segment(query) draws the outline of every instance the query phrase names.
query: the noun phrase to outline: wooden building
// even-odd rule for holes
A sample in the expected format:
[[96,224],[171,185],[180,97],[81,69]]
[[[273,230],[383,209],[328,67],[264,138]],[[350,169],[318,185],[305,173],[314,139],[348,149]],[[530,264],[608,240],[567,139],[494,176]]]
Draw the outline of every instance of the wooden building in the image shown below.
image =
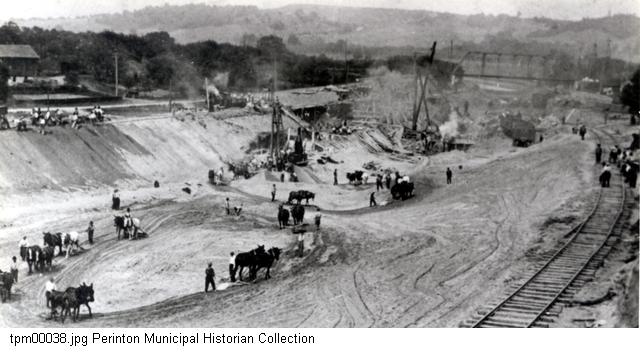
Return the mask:
[[15,81],[19,76],[22,80],[26,78],[36,76],[38,64],[40,58],[30,45],[10,45],[0,44],[0,62],[8,68],[9,72],[10,80]]

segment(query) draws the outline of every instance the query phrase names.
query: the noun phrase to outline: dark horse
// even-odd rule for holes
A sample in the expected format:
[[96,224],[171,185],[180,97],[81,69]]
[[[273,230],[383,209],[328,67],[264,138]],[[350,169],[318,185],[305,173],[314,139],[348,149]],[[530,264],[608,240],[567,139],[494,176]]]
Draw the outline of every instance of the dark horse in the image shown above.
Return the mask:
[[42,270],[46,269],[45,268],[49,271],[51,271],[53,258],[54,257],[55,249],[54,247],[48,245],[43,248],[42,249],[42,254],[40,260],[41,271]]
[[89,317],[92,317],[91,307],[90,309],[89,303],[94,301],[94,296],[93,283],[87,286],[84,282],[82,285],[76,288],[74,287],[68,287],[65,292],[69,298],[69,305],[67,310],[73,309],[74,310],[71,316],[75,322],[79,318],[80,305],[85,305],[88,309],[89,313]]
[[278,218],[279,228],[281,229],[288,226],[289,219],[290,215],[289,211],[286,209],[281,205],[280,204],[278,211]]
[[0,298],[2,302],[5,302],[8,298],[10,301],[11,297],[11,289],[14,281],[14,277],[12,273],[0,271]]
[[294,225],[302,224],[304,219],[305,209],[303,205],[299,204],[295,205],[291,208],[291,214],[293,219]]
[[265,280],[271,278],[270,273],[270,269],[275,261],[279,260],[279,258],[281,251],[278,247],[271,247],[266,253],[256,254],[254,257],[253,275],[252,273],[253,278],[257,278],[257,273],[261,268],[266,268]]
[[41,268],[43,256],[42,249],[37,245],[35,246],[31,246],[27,248],[27,255],[26,257],[29,269],[29,275],[35,270],[40,270]]
[[264,245],[261,245],[254,249],[248,252],[240,253],[237,254],[235,260],[235,268],[239,276],[239,280],[242,281],[242,273],[244,268],[247,267],[249,270],[250,275],[250,279],[252,279],[254,274],[253,268],[255,261],[255,256],[259,254],[263,254],[267,252],[265,252]]
[[59,232],[54,234],[49,232],[43,232],[43,238],[45,245],[52,247],[54,251],[57,246],[59,249],[58,255],[62,254],[62,250],[63,242],[62,233]]
[[292,204],[293,200],[297,200],[298,205],[304,199],[307,205],[309,203],[309,199],[314,200],[315,198],[315,193],[304,190],[299,190],[297,191],[290,191],[287,203]]
[[50,319],[54,319],[57,313],[56,308],[60,307],[61,311],[60,313],[61,323],[64,323],[66,317],[69,312],[69,305],[70,299],[69,295],[65,292],[54,290],[51,293],[49,298],[51,306]]

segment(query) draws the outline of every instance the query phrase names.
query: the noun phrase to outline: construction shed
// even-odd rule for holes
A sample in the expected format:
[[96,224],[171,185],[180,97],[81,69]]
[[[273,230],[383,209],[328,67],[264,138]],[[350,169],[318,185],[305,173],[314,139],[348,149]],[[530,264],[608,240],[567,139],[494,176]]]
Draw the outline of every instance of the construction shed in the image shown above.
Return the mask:
[[7,67],[9,71],[10,79],[15,81],[17,77],[26,78],[36,76],[40,57],[31,46],[28,45],[0,44],[0,62]]

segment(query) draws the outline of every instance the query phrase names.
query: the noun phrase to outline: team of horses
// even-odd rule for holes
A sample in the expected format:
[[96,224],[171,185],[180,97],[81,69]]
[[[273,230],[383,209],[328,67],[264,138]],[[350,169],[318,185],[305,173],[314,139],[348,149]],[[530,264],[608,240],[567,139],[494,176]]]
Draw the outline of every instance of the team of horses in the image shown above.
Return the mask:
[[63,324],[66,317],[70,316],[74,322],[79,318],[80,307],[84,304],[87,308],[89,313],[89,317],[92,317],[92,312],[89,303],[94,302],[94,293],[93,284],[87,285],[84,283],[78,287],[69,287],[64,291],[58,291],[54,290],[50,293],[49,300],[51,310],[50,319],[55,320],[57,313],[57,309],[60,308],[60,319]]
[[293,205],[290,211],[288,210],[282,204],[279,206],[277,218],[278,217],[279,228],[282,229],[289,225],[289,221],[290,215],[293,220],[294,225],[302,224],[304,219],[305,209],[303,205],[299,204]]
[[249,280],[255,279],[259,270],[263,268],[266,269],[265,279],[271,278],[270,273],[270,269],[275,261],[278,261],[281,253],[281,248],[273,247],[266,251],[263,244],[257,247],[257,248],[247,252],[237,254],[235,260],[235,268],[237,272],[239,280],[243,281],[242,274],[244,269],[247,268],[249,272]]
[[140,221],[138,218],[119,216],[114,216],[114,225],[116,229],[117,238],[119,241],[121,232],[125,231],[123,235],[124,238],[137,239],[140,234],[141,236],[144,232],[141,231],[140,225]]

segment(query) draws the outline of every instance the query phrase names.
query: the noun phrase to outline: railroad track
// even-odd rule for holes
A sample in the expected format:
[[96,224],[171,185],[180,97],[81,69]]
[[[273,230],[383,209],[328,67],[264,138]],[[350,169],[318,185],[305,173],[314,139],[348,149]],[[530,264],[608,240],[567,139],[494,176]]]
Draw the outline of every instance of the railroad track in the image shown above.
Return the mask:
[[[498,300],[479,310],[475,316],[460,326],[467,327],[548,327],[560,313],[563,305],[571,301],[573,296],[585,283],[591,279],[606,257],[615,243],[622,226],[619,221],[625,206],[625,187],[619,172],[614,165],[610,188],[601,188],[595,205],[585,220],[566,234],[569,240],[547,259],[535,270],[526,276],[524,281],[512,287],[505,297]],[[601,142],[607,147],[615,144],[612,137],[603,132],[599,132]]]

